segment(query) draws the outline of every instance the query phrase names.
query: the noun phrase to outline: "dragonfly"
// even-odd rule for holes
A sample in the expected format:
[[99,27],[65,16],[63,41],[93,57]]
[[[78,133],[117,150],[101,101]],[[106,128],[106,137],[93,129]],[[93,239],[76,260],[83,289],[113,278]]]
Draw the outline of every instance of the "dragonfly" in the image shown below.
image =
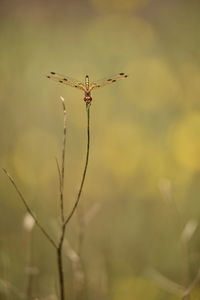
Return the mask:
[[85,81],[84,83],[80,81],[64,75],[54,72],[50,72],[50,74],[46,77],[60,83],[76,88],[83,91],[84,93],[84,101],[89,104],[92,100],[91,92],[96,89],[107,85],[115,82],[121,79],[127,78],[128,76],[127,74],[122,72],[117,74],[100,80],[90,83],[89,77],[87,74],[85,77]]

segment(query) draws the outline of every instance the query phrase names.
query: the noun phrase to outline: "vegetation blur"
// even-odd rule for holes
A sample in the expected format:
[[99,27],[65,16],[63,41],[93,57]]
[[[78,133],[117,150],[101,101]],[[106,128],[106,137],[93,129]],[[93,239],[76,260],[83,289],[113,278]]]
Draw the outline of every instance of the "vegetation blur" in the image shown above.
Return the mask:
[[[88,171],[79,207],[66,230],[65,262],[66,290],[68,300],[163,300],[190,299],[197,299],[200,292],[199,284],[200,252],[200,204],[199,200],[200,190],[200,42],[199,38],[200,18],[200,4],[198,0],[87,0],[49,1],[1,0],[0,5],[0,142],[0,164],[11,173],[35,214],[46,229],[56,240],[59,221],[59,185],[55,159],[61,155],[63,122],[59,96],[65,97],[67,113],[67,129],[65,195],[65,213],[69,212],[76,198],[84,165],[86,146],[86,115],[82,92],[67,86],[49,81],[45,77],[51,70],[83,81],[86,74],[94,81],[119,72],[125,72],[130,75],[127,79],[94,91],[91,109],[91,144]],[[58,300],[58,280],[55,251],[34,224],[6,176],[2,172],[0,183],[0,220],[0,300],[23,299]]]

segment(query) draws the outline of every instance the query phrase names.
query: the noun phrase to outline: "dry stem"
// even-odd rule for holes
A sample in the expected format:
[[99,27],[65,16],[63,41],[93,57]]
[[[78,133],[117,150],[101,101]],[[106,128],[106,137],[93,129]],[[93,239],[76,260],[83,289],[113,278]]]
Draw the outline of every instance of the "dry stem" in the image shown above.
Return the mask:
[[48,240],[53,246],[55,248],[57,248],[57,246],[53,239],[52,238],[47,232],[38,220],[36,216],[34,214],[32,210],[29,206],[20,190],[19,189],[13,178],[11,176],[7,171],[7,170],[3,168],[3,170],[7,176],[14,187],[16,191],[24,205],[28,213],[32,216],[35,221],[35,222],[38,227]]
[[65,107],[64,100],[65,99],[61,98],[63,105],[64,119],[63,144],[62,155],[61,168],[61,172],[60,170],[58,162],[57,164],[60,181],[60,189],[61,211],[61,219],[63,220],[61,229],[61,233],[58,246],[57,249],[57,256],[58,268],[59,278],[60,294],[60,298],[61,300],[65,300],[64,276],[64,272],[62,256],[63,245],[66,228],[67,225],[71,219],[78,205],[82,193],[83,187],[85,180],[87,169],[89,157],[90,143],[90,103],[86,103],[87,121],[87,144],[86,157],[84,169],[82,177],[80,186],[76,200],[67,218],[64,220],[63,200],[64,184],[64,180],[65,168],[64,164],[65,156],[66,131],[66,111]]
[[14,180],[11,176],[4,167],[3,170],[7,176],[14,187],[21,200],[25,207],[28,213],[32,216],[35,221],[35,223],[47,239],[57,251],[57,261],[59,278],[60,296],[60,300],[65,300],[64,276],[64,272],[62,255],[63,245],[66,227],[69,222],[74,214],[80,200],[86,175],[89,157],[90,143],[90,103],[86,102],[87,122],[87,144],[86,157],[85,164],[80,186],[76,200],[67,218],[65,220],[64,213],[64,205],[63,201],[64,195],[64,188],[65,166],[66,139],[66,109],[63,96],[61,98],[63,109],[64,120],[63,131],[63,144],[62,148],[61,169],[57,159],[56,160],[59,178],[60,196],[60,211],[62,224],[61,229],[61,233],[58,245],[55,242],[40,223],[25,199]]

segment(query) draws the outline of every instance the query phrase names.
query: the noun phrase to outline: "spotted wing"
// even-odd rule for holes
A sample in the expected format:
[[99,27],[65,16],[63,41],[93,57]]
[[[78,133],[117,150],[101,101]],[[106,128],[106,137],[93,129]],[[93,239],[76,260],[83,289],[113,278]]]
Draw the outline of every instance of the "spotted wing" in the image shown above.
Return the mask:
[[70,77],[53,72],[49,72],[51,73],[46,77],[57,82],[65,84],[72,87],[77,88],[84,91],[86,90],[85,85],[79,81]]
[[97,88],[99,88],[112,83],[116,82],[118,80],[123,79],[128,77],[129,76],[125,73],[118,73],[118,74],[105,78],[101,80],[99,80],[90,84],[90,86],[89,90],[91,91]]

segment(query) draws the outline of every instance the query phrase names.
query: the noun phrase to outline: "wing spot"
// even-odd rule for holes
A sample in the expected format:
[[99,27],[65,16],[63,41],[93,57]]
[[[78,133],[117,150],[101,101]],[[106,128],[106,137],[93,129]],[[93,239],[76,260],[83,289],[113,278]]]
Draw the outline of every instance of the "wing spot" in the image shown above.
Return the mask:
[[119,75],[125,75],[125,73],[119,73]]
[[61,83],[63,83],[63,81],[61,80],[58,81]]
[[57,73],[53,72],[49,72],[53,75],[55,75]]
[[75,85],[73,86],[77,88],[79,86]]
[[64,81],[68,81],[68,79],[64,78],[63,79]]
[[123,76],[126,78],[129,76],[127,75]]
[[45,76],[50,79],[52,77],[49,76]]
[[112,80],[112,82],[116,82],[116,80]]
[[109,78],[108,80],[107,78],[107,81],[111,81],[113,80]]

